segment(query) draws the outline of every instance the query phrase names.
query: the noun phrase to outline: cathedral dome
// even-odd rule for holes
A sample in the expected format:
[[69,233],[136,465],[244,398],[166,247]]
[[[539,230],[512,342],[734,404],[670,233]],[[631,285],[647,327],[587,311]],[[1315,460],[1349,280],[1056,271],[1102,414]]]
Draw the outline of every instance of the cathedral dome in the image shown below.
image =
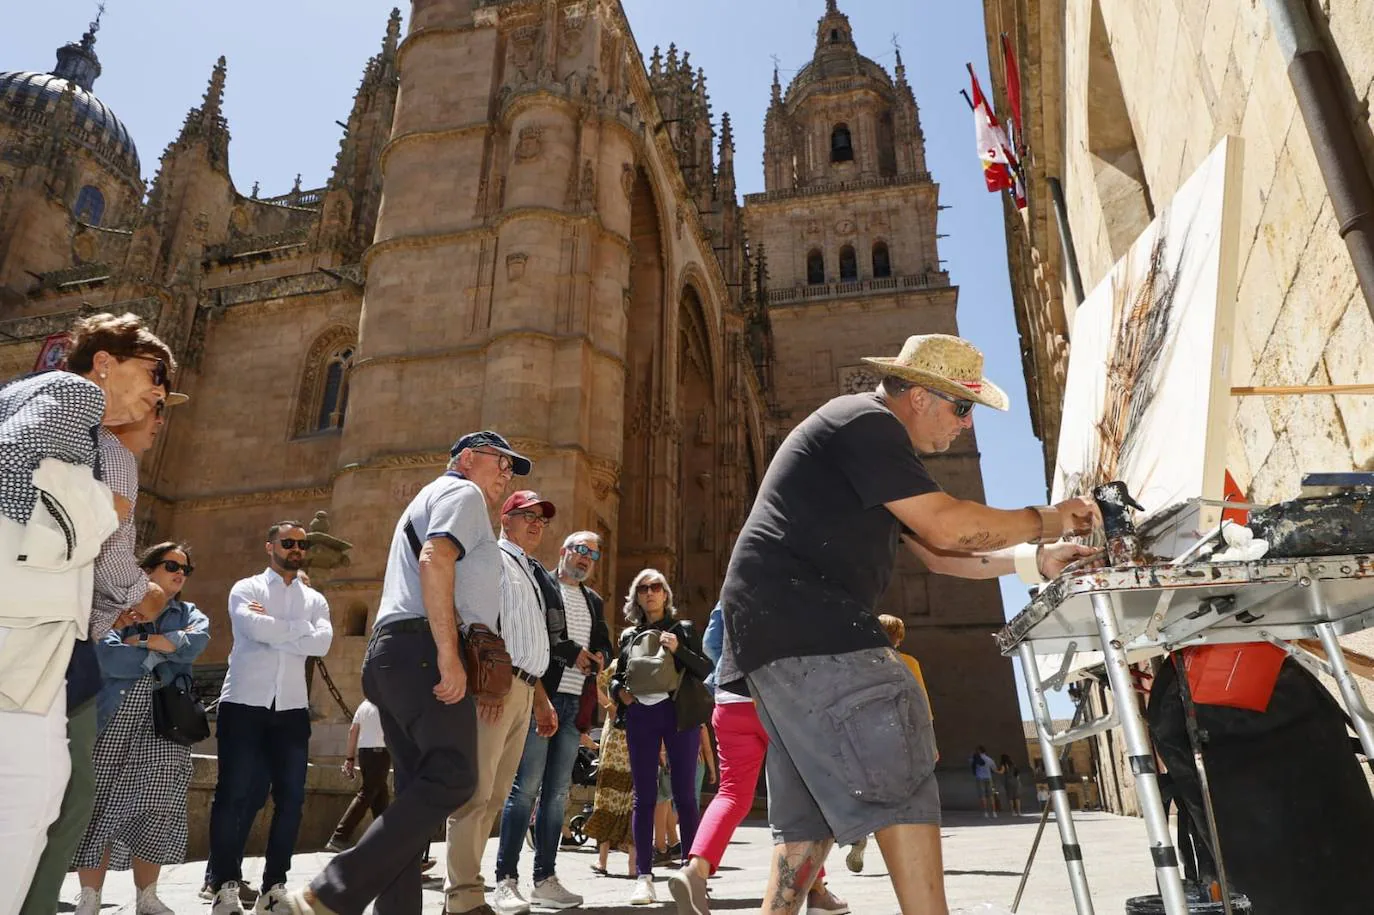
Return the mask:
[[867,57],[852,52],[820,54],[801,68],[788,86],[786,98],[789,103],[795,103],[810,89],[817,84],[837,80],[863,79],[877,82],[881,88],[890,93],[893,88],[891,78],[881,65]]
[[104,160],[124,177],[141,183],[140,163],[134,142],[128,130],[111,109],[93,95],[92,86],[102,69],[93,49],[98,20],[79,42],[70,43],[57,51],[58,62],[53,72],[0,71],[0,122],[23,128],[45,125],[57,108],[65,91],[72,91],[73,129],[68,137]]

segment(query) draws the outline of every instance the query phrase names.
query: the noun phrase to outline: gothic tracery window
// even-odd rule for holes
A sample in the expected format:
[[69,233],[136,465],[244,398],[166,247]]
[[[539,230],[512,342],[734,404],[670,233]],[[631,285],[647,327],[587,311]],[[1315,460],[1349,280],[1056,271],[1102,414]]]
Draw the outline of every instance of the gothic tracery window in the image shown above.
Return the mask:
[[807,254],[807,282],[811,285],[819,285],[825,283],[824,260],[821,251],[814,249]]
[[356,351],[357,332],[355,328],[337,326],[326,331],[316,338],[306,357],[292,431],[294,438],[342,429],[344,424],[349,396],[350,375]]
[[885,278],[891,276],[891,266],[889,249],[886,243],[879,241],[874,244],[872,255],[873,278]]
[[840,251],[840,281],[845,282],[855,281],[858,277],[856,252],[852,246],[846,245]]
[[854,157],[851,134],[847,125],[841,124],[834,128],[831,138],[831,159],[832,163],[853,161]]

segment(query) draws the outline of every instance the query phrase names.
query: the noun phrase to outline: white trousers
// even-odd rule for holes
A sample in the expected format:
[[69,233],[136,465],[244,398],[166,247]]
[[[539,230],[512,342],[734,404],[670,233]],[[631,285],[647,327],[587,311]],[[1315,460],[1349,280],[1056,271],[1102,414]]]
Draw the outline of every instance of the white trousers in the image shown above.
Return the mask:
[[[18,712],[0,712],[0,915],[16,915],[22,907],[47,840],[47,831],[59,815],[71,769],[67,735],[66,688],[64,683],[46,714]],[[0,629],[0,645],[8,633],[7,629]]]

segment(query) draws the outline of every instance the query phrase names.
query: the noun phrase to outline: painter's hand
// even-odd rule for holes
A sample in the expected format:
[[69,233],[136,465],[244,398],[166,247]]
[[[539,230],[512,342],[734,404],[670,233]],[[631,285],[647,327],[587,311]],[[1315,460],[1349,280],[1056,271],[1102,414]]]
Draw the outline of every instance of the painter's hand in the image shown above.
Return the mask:
[[1053,579],[1063,572],[1065,567],[1072,563],[1102,555],[1102,549],[1068,542],[1060,542],[1042,546],[1037,559],[1038,567],[1042,576],[1048,580]]
[[1100,510],[1092,499],[1084,497],[1076,497],[1056,504],[1054,508],[1059,511],[1063,528],[1060,532],[1062,536],[1087,534],[1101,524]]

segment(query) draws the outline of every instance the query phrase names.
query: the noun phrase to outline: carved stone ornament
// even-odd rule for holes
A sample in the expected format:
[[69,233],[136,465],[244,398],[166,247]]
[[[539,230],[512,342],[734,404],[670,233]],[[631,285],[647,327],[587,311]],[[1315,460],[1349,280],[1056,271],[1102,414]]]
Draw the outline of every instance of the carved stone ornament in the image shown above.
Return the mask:
[[627,200],[632,197],[636,178],[634,166],[629,162],[622,164],[622,169],[620,180],[623,191]]
[[836,232],[841,235],[852,235],[855,231],[856,227],[854,221],[848,218],[837,221],[835,228]]
[[584,164],[582,175],[580,191],[582,201],[587,202],[593,202],[596,197],[596,179],[595,170],[591,160],[587,160]]
[[94,236],[88,232],[79,231],[72,239],[71,249],[74,260],[79,264],[85,264],[93,262],[96,258],[97,252],[97,246]]
[[514,156],[517,162],[528,162],[538,157],[542,149],[542,138],[543,128],[539,126],[526,126],[520,130]]
[[517,252],[507,256],[506,263],[508,280],[512,281],[518,281],[523,277],[528,259],[528,255],[522,252]]
[[679,205],[676,210],[675,219],[675,231],[677,239],[681,240],[683,236],[683,232],[686,215],[685,207]]
[[820,235],[822,230],[819,220],[813,219],[808,222],[805,234],[811,236]]

